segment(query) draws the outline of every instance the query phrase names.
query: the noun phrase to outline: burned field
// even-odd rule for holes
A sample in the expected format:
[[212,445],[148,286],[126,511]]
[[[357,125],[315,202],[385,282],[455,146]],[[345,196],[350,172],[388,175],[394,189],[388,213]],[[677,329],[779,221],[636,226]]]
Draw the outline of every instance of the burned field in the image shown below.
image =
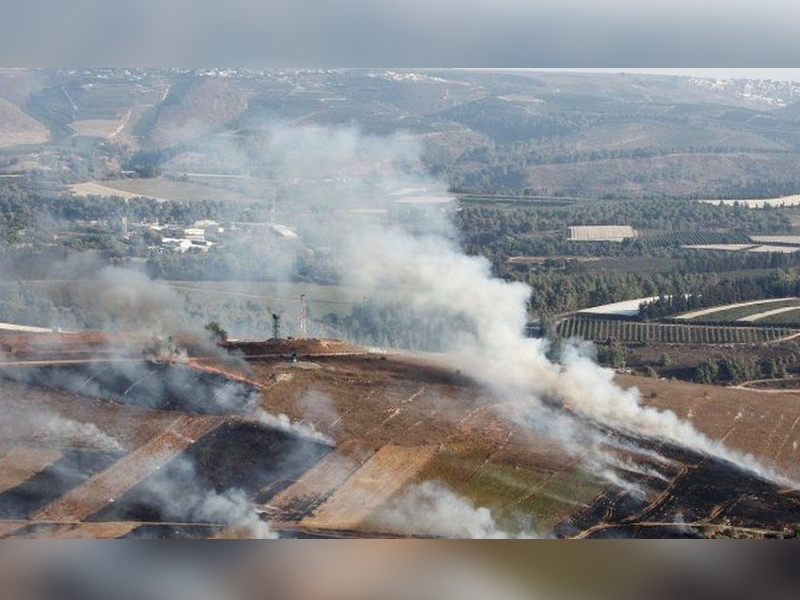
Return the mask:
[[774,483],[745,473],[732,463],[668,444],[654,444],[650,441],[640,439],[632,442],[646,449],[658,452],[659,462],[645,460],[636,466],[642,469],[640,483],[647,483],[646,493],[628,490],[607,490],[586,508],[558,525],[554,530],[557,536],[587,538],[652,537],[695,537],[719,534],[754,536],[775,536],[782,530],[793,527],[800,513],[800,494],[776,487]]
[[[214,510],[205,505],[207,493],[224,495],[228,490],[238,490],[256,502],[266,502],[290,484],[332,450],[330,446],[303,439],[295,435],[250,423],[225,423],[199,440],[103,510],[91,516],[90,521],[128,521],[152,523],[167,522],[182,522],[202,525],[215,518],[224,521]],[[179,491],[182,497],[175,499],[175,503],[165,501],[165,496]]]
[[181,364],[175,364],[132,358],[106,362],[90,360],[80,364],[8,367],[0,371],[1,377],[69,393],[74,393],[93,398],[109,400],[122,404],[158,410],[181,411],[206,414],[234,414],[246,412],[258,403],[258,391],[250,385],[229,379],[217,373],[203,371]]
[[[282,537],[436,536],[457,535],[434,519],[398,522],[393,513],[410,491],[435,482],[472,506],[488,508],[502,532],[575,537],[633,536],[672,537],[723,534],[755,536],[782,536],[800,522],[800,494],[759,477],[728,462],[666,442],[608,428],[555,405],[546,408],[564,419],[581,420],[586,431],[602,433],[617,462],[611,474],[591,470],[547,432],[531,431],[513,422],[497,397],[456,370],[427,357],[373,354],[351,347],[305,341],[295,349],[285,340],[276,353],[268,344],[246,348],[246,359],[198,357],[179,363],[133,356],[111,361],[81,348],[75,356],[66,350],[41,359],[34,351],[0,368],[0,388],[7,417],[0,426],[0,537],[225,537],[256,534],[261,526]],[[646,401],[674,410],[716,439],[724,439],[770,464],[792,464],[792,423],[800,422],[800,403],[793,394],[782,394],[769,405],[753,391],[737,391],[736,407],[706,396],[706,386],[689,386],[674,393],[645,394]],[[779,429],[788,422],[784,438],[761,446],[739,433],[745,422]]]

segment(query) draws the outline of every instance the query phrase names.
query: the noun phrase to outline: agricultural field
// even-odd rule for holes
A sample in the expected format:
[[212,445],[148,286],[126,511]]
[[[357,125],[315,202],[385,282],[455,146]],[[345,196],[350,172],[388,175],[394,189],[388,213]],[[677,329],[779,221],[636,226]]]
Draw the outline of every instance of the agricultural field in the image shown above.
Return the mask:
[[785,298],[779,299],[761,300],[727,305],[694,311],[677,316],[675,319],[691,321],[731,323],[737,321],[757,321],[759,315],[777,310],[800,308],[800,298]]
[[243,201],[250,201],[258,198],[246,195],[236,191],[188,181],[175,181],[161,178],[147,179],[135,178],[86,182],[73,185],[69,188],[74,195],[83,196],[97,195],[98,196],[131,198],[142,197],[151,198],[162,201],[222,200]]
[[623,240],[638,237],[636,232],[631,226],[602,225],[604,226],[573,226],[569,227],[569,241],[601,241],[622,242]]
[[778,341],[796,334],[797,330],[787,327],[754,327],[687,325],[679,324],[629,321],[593,318],[582,318],[579,316],[566,319],[558,325],[558,333],[561,337],[570,338],[576,337],[591,341],[602,342],[613,340],[622,343],[696,344],[752,344]]
[[643,242],[650,246],[708,246],[738,244],[747,245],[750,240],[746,235],[740,233],[734,232],[696,231],[677,231],[668,233],[656,232],[652,235],[642,238]]
[[578,312],[580,314],[603,315],[628,316],[635,316],[639,314],[641,304],[654,301],[659,297],[645,297],[589,308]]
[[73,122],[70,126],[73,131],[79,136],[98,137],[110,140],[119,139],[129,126],[132,109],[130,109],[122,119],[92,119]]
[[744,244],[694,244],[681,246],[685,249],[691,250],[710,251],[733,252],[749,251],[757,247],[755,245],[743,243]]
[[682,248],[693,250],[704,251],[735,252],[762,253],[794,254],[800,251],[800,247],[796,246],[782,245],[768,245],[746,244],[707,244],[703,245],[686,245]]
[[12,103],[0,97],[0,147],[5,148],[23,145],[43,144],[50,140],[50,135],[46,127]]
[[780,207],[793,207],[800,206],[800,195],[792,195],[783,197],[766,199],[737,199],[715,200],[705,199],[700,201],[706,203],[715,205],[736,206],[743,206],[749,208]]
[[[495,395],[438,358],[402,354],[378,355],[356,348],[334,356],[328,353],[332,340],[262,342],[243,355],[242,346],[228,345],[231,356],[195,356],[181,365],[147,360],[130,338],[130,354],[109,361],[79,352],[67,372],[30,345],[21,346],[14,364],[5,363],[0,379],[6,409],[18,417],[34,410],[52,415],[50,429],[42,430],[44,421],[16,418],[4,423],[0,444],[0,530],[5,537],[228,537],[255,534],[269,522],[274,533],[286,537],[327,537],[477,535],[497,532],[457,518],[444,525],[441,517],[403,504],[426,486],[446,485],[466,513],[493,517],[509,531],[532,526],[537,533],[568,537],[593,537],[633,533],[640,527],[656,535],[674,535],[675,514],[688,515],[679,527],[724,524],[781,533],[800,516],[800,496],[738,470],[727,463],[668,442],[616,431],[621,477],[643,492],[628,493],[581,465],[546,430],[533,433],[508,417]],[[732,446],[791,465],[797,454],[797,397],[783,394],[753,408],[755,427],[776,432],[754,437],[738,426],[737,410],[752,404],[756,391],[740,391],[737,404],[706,413],[705,387],[692,386],[673,399],[662,382],[648,381],[647,401],[687,409],[699,429],[730,438]],[[271,415],[286,414],[279,428],[251,413],[251,402]],[[311,425],[327,439],[324,443],[300,429],[287,430],[288,423]],[[235,405],[226,399],[233,388],[246,393],[249,403]],[[161,403],[142,402],[161,386],[165,387]],[[84,336],[60,336],[77,351]],[[554,404],[551,409],[566,419],[577,418],[571,411]],[[712,492],[697,484],[712,476],[715,484]],[[296,362],[285,359],[293,347],[300,356]]]
[[800,246],[800,236],[794,235],[753,235],[749,237],[753,242],[761,244],[775,245]]
[[758,324],[784,326],[800,326],[800,306],[794,308],[790,308],[777,313],[766,315],[768,316],[761,315],[757,320]]
[[800,252],[800,247],[787,246],[765,245],[756,246],[747,250],[747,252],[758,253],[775,253],[792,254]]

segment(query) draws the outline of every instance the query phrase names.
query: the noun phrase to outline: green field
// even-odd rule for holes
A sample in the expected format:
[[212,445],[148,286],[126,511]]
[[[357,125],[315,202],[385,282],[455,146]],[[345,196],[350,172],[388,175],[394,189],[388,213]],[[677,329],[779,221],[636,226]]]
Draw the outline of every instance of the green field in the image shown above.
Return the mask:
[[800,327],[800,305],[799,303],[797,309],[758,320],[757,323],[761,324],[778,325],[796,326]]
[[[800,299],[794,298],[787,298],[789,299],[781,300],[760,302],[756,304],[726,309],[723,305],[718,311],[688,319],[687,322],[697,321],[700,322],[732,322],[768,311],[796,306],[800,309]],[[772,323],[772,320],[760,320],[756,323]],[[776,319],[784,315],[775,315]]]
[[559,335],[566,338],[578,337],[587,340],[598,342],[605,342],[609,340],[625,343],[712,344],[745,344],[762,343],[777,340],[793,334],[797,330],[787,327],[709,326],[611,320],[588,318],[578,316],[563,320],[558,327]]

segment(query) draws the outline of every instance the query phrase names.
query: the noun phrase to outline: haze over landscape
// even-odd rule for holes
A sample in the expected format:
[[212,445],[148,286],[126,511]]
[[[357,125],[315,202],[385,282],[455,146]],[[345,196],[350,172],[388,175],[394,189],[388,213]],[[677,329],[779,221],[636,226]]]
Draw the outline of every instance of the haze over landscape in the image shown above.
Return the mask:
[[800,70],[792,69],[0,69],[0,537],[183,538],[417,538],[792,538],[800,529]]

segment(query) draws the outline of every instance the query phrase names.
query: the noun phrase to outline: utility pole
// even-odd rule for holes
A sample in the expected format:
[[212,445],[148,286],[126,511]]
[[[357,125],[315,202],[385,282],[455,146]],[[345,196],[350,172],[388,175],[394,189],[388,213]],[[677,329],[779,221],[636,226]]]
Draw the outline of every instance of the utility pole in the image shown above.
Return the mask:
[[273,313],[272,317],[273,321],[273,339],[276,340],[280,339],[280,315]]
[[300,297],[300,307],[299,312],[298,331],[298,335],[299,339],[305,339],[307,336],[307,304],[306,297],[303,293]]

